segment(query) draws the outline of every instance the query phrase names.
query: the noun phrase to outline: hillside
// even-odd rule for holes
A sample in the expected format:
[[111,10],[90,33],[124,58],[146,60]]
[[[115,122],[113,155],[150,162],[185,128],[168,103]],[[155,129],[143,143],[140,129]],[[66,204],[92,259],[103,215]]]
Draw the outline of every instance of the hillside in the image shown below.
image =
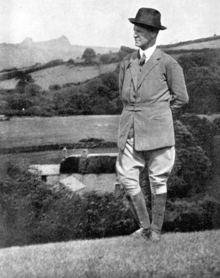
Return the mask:
[[[76,66],[72,65],[68,65],[68,63],[63,63],[63,64],[56,66],[35,71],[30,74],[34,80],[36,84],[40,86],[43,90],[48,90],[51,85],[57,84],[61,86],[65,84],[70,83],[75,84],[79,82],[85,82],[85,81],[96,77],[103,73],[110,72],[114,71],[117,67],[117,63],[108,64],[106,65]],[[15,89],[18,79],[14,78],[7,79],[0,82],[0,89],[7,89],[5,90]]]
[[106,65],[83,66],[82,67],[78,66],[77,67],[73,66],[69,66],[66,64],[51,68],[46,69],[44,70],[33,72],[31,75],[35,81],[35,83],[42,87],[43,89],[48,90],[49,86],[51,85],[58,84],[61,86],[67,83],[74,83],[83,82],[98,76],[101,74],[108,72],[114,71],[116,69],[117,63]]
[[200,233],[183,233],[167,234],[163,235],[162,241],[157,244],[150,242],[145,242],[140,238],[133,238],[129,236],[95,240],[73,241],[40,245],[36,245],[25,247],[13,247],[0,250],[0,266],[2,278],[45,277],[49,278],[56,277],[93,278],[98,277],[107,278],[111,277],[124,278],[169,278],[174,277],[183,278],[187,277],[192,278],[215,278],[220,277],[220,260],[219,256],[220,248],[220,231],[207,231]]
[[[24,67],[28,67],[33,65],[37,63],[46,63],[52,60],[57,59],[61,59],[65,61],[79,57],[81,57],[84,51],[88,46],[83,46],[71,45],[68,39],[64,36],[60,37],[60,38],[47,41],[39,42],[34,42],[31,38],[27,38],[19,44],[10,44],[4,43],[0,44],[0,59],[1,63],[0,66],[0,70],[15,67],[19,68]],[[93,48],[97,54],[100,53],[100,54],[107,53],[110,51],[118,51],[118,48],[104,47],[94,47],[90,47]]]
[[[30,38],[25,38],[24,41],[19,44],[10,44],[4,43],[0,44],[0,70],[15,67],[19,68],[24,67],[28,67],[32,66],[37,63],[46,63],[52,60],[59,59],[66,61],[70,59],[76,59],[77,57],[81,57],[83,53],[86,48],[90,47],[95,50],[96,54],[103,54],[111,52],[116,52],[120,50],[118,48],[110,47],[87,46],[71,45],[67,37],[63,36],[59,38],[47,41],[39,42],[35,42]],[[214,36],[212,37],[204,38],[167,45],[160,45],[159,47],[164,50],[183,50],[196,49],[194,50],[209,48],[220,48],[220,36]]]
[[[133,50],[122,46],[119,51],[117,48],[91,47],[95,50],[96,54],[105,54],[108,61],[106,66],[100,66],[100,61],[97,61],[96,66],[80,66],[80,59],[76,59],[77,58],[82,57],[83,52],[88,47],[82,46],[77,46],[71,45],[68,39],[64,36],[60,37],[60,38],[48,41],[40,42],[35,42],[30,38],[26,38],[21,44],[0,44],[0,58],[1,62],[0,69],[0,88],[8,90],[15,88],[17,81],[14,77],[18,71],[25,72],[25,74],[31,73],[32,78],[35,80],[36,84],[40,85],[44,90],[48,90],[49,86],[57,84],[61,85],[68,83],[76,83],[85,81],[106,72],[113,71],[117,66],[116,62],[120,56],[123,57],[128,52]],[[167,45],[160,45],[159,48],[171,55],[174,59],[178,59],[182,55],[187,53],[188,54],[195,51],[201,51],[204,49],[220,49],[220,36],[214,36],[212,37],[204,38]],[[69,64],[61,61],[67,61],[74,58],[77,64]],[[46,66],[46,65],[55,61],[59,61],[58,64]]]
[[214,36],[212,37],[204,38],[182,42],[177,43],[168,45],[160,45],[159,47],[165,51],[168,50],[191,50],[210,49],[215,49],[220,48],[220,36]]

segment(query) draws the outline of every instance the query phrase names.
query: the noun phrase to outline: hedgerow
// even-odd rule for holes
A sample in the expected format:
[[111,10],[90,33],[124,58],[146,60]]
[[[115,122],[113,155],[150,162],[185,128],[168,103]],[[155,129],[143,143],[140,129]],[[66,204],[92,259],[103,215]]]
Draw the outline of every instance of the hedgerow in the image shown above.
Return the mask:
[[[9,166],[8,179],[0,184],[1,223],[0,228],[1,232],[0,247],[6,247],[14,245],[23,245],[52,242],[65,241],[75,239],[80,239],[97,238],[118,236],[130,234],[135,231],[138,227],[133,218],[126,202],[123,196],[116,198],[113,193],[107,193],[102,195],[92,192],[81,195],[68,191],[62,187],[54,188],[49,186],[43,182],[36,176],[16,166]],[[210,199],[204,199],[199,201],[183,199],[175,200],[168,199],[164,228],[164,232],[169,231],[196,231],[215,228],[219,228],[220,206],[216,200]],[[150,202],[148,206],[150,210]]]

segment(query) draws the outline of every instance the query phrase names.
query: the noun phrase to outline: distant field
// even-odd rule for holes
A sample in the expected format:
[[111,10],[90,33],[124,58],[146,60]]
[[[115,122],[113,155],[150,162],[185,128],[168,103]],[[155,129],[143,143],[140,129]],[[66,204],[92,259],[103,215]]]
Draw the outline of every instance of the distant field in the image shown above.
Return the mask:
[[[50,85],[58,84],[61,86],[67,83],[74,83],[83,82],[87,80],[98,76],[104,73],[113,71],[116,69],[117,63],[107,65],[83,66],[66,65],[65,64],[50,68],[45,69],[31,73],[31,75],[35,81],[35,83],[42,87],[44,90],[48,90]],[[0,88],[5,89],[12,89],[16,87],[17,80],[13,78],[9,80],[0,81]]]
[[[16,117],[12,118],[8,121],[0,121],[0,148],[4,148],[25,147],[52,144],[75,143],[82,139],[87,139],[92,137],[102,139],[106,141],[115,142],[117,141],[117,135],[119,120],[119,115],[105,115],[85,116],[56,117]],[[200,118],[204,117],[212,121],[216,118],[220,117],[220,114],[215,114],[211,115],[198,115]]]
[[18,81],[19,80],[17,80],[14,78],[11,79],[2,81],[0,81],[0,89],[3,89],[8,90],[13,89],[15,88]]
[[200,42],[193,42],[193,41],[190,43],[189,44],[175,45],[172,47],[167,48],[170,50],[183,50],[188,49],[186,50],[201,49],[216,49],[220,48],[220,39],[215,39],[213,40],[206,41]]
[[81,116],[59,117],[46,118],[36,117],[12,118],[10,121],[0,122],[0,148],[24,147],[41,145],[69,143],[77,143],[80,139],[93,137],[103,139],[107,141],[116,142],[117,140],[117,135],[119,116],[117,115],[99,115],[95,116]]
[[83,82],[87,80],[98,76],[103,73],[111,71],[113,71],[116,69],[117,63],[112,64],[100,66],[86,66],[88,67],[76,66],[78,67],[72,66],[62,65],[55,67],[46,69],[39,71],[37,71],[31,74],[37,84],[41,86],[41,87],[46,90],[50,87],[49,86],[54,84],[58,84],[62,86],[64,84],[73,82],[75,83],[79,82]]
[[[117,135],[119,116],[98,116],[78,116],[64,117],[42,118],[38,117],[34,118],[29,117],[21,118],[13,118],[9,121],[4,122],[0,122],[0,148],[24,147],[31,146],[52,144],[75,143],[84,138],[91,138],[91,137],[103,139],[106,141],[117,142]],[[46,151],[44,152],[38,152],[13,154],[1,155],[0,160],[0,179],[4,176],[8,161],[9,162],[29,164],[52,164],[60,163],[62,156],[62,151]],[[92,148],[91,152],[116,152],[116,150],[106,149],[97,150]],[[68,150],[68,155],[79,152],[82,150]]]
[[[2,179],[5,177],[8,163],[12,163],[21,165],[28,166],[32,164],[60,164],[61,161],[63,157],[62,156],[62,151],[60,150],[58,151],[52,151],[38,152],[22,153],[4,154],[0,156],[0,179]],[[91,149],[90,148],[89,153],[116,153],[118,149],[114,148],[100,148],[98,149],[94,148],[96,149]],[[69,155],[76,154],[80,154],[82,153],[82,149],[68,149],[67,154]]]

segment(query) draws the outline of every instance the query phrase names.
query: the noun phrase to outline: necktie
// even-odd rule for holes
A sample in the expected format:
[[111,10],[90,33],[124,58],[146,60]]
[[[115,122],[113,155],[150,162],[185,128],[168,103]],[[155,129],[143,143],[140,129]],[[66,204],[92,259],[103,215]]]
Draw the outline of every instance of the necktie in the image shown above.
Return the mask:
[[145,63],[146,57],[145,53],[144,52],[139,62],[139,65],[142,67]]

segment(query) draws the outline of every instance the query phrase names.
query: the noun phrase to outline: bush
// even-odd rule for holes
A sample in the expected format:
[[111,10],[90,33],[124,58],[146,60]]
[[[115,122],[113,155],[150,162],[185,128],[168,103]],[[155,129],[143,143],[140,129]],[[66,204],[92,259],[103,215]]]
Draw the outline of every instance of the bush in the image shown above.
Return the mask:
[[220,129],[218,125],[218,121],[217,119],[212,122],[209,120],[205,118],[198,118],[200,117],[193,115],[189,115],[191,116],[184,116],[180,119],[194,137],[197,145],[201,146],[206,153],[207,156],[211,159],[212,159],[213,153],[213,140],[214,136],[220,135]]
[[99,157],[89,157],[88,160],[88,165],[86,171],[86,173],[102,174],[103,173],[115,173],[116,169],[115,168],[115,161],[116,161],[115,157],[107,156],[101,156]]
[[[183,198],[193,196],[197,193],[206,191],[207,181],[211,180],[212,174],[212,170],[210,161],[201,147],[197,146],[197,142],[192,135],[184,125],[179,121],[175,121],[174,125],[176,137],[176,158],[173,170],[169,178],[168,183],[168,194],[170,198]],[[146,194],[146,195],[150,195],[149,179],[148,181],[147,169],[145,168],[141,174],[142,187]]]
[[[0,190],[1,226],[0,224],[1,234],[0,243],[1,247],[8,247],[14,245],[22,245],[82,239],[108,237],[119,236],[131,234],[134,230],[138,228],[131,214],[123,197],[115,198],[113,194],[109,193],[102,195],[92,192],[85,194],[81,196],[69,191],[62,187],[52,188],[45,184],[37,177],[15,166],[10,165],[8,169],[8,179],[0,184]],[[202,200],[190,200],[184,199],[168,200],[163,231],[178,231],[183,232],[204,230],[206,229],[219,228],[220,210],[220,205],[215,199],[205,198]]]
[[88,158],[80,157],[69,157],[61,162],[60,169],[60,173],[66,174],[69,173],[69,174],[74,173],[84,173],[82,174],[89,173],[98,174],[111,173],[115,173],[115,157],[107,156],[101,156],[97,157],[86,157]]
[[53,91],[54,89],[54,91],[62,89],[60,88],[62,87],[58,84],[53,84],[55,85],[50,85],[49,88],[49,90]]
[[35,227],[39,225],[41,216],[44,214],[48,206],[52,200],[52,192],[46,188],[45,184],[37,177],[12,165],[9,165],[8,172],[9,177],[5,181],[0,183],[0,202],[2,210],[2,226],[7,232],[1,240],[1,247],[5,247],[13,245],[19,245],[32,244],[33,242],[32,237]]
[[85,60],[85,63],[90,64],[91,64],[93,59],[96,57],[96,53],[95,53],[94,49],[90,48],[86,48],[83,53],[82,58],[83,59]]
[[61,162],[60,167],[60,173],[64,174],[77,173],[79,172],[79,163],[80,157],[71,157],[71,156],[67,158]]
[[[220,131],[220,117],[216,117],[218,118],[214,119],[213,123],[217,126]],[[220,135],[220,132],[219,133]]]
[[[192,232],[196,231],[207,230],[219,227],[219,222],[217,223],[216,219],[216,215],[220,216],[219,211],[216,205],[216,200],[204,197],[204,199],[195,201],[193,200],[181,199],[183,200],[177,199],[174,201],[169,200],[167,203],[167,208],[165,218],[164,227],[163,225],[164,231],[188,232]],[[213,216],[214,213],[215,219]]]
[[62,188],[56,189],[50,188],[35,176],[15,166],[10,166],[8,173],[9,176],[6,182],[0,184],[0,198],[2,222],[1,230],[7,231],[1,238],[1,247],[6,247],[14,245],[21,245],[41,243],[61,241],[75,239],[92,238],[121,235],[130,233],[136,227],[134,222],[122,199],[115,199],[113,194],[106,194],[102,196],[92,192],[81,197],[77,194],[71,193]]

